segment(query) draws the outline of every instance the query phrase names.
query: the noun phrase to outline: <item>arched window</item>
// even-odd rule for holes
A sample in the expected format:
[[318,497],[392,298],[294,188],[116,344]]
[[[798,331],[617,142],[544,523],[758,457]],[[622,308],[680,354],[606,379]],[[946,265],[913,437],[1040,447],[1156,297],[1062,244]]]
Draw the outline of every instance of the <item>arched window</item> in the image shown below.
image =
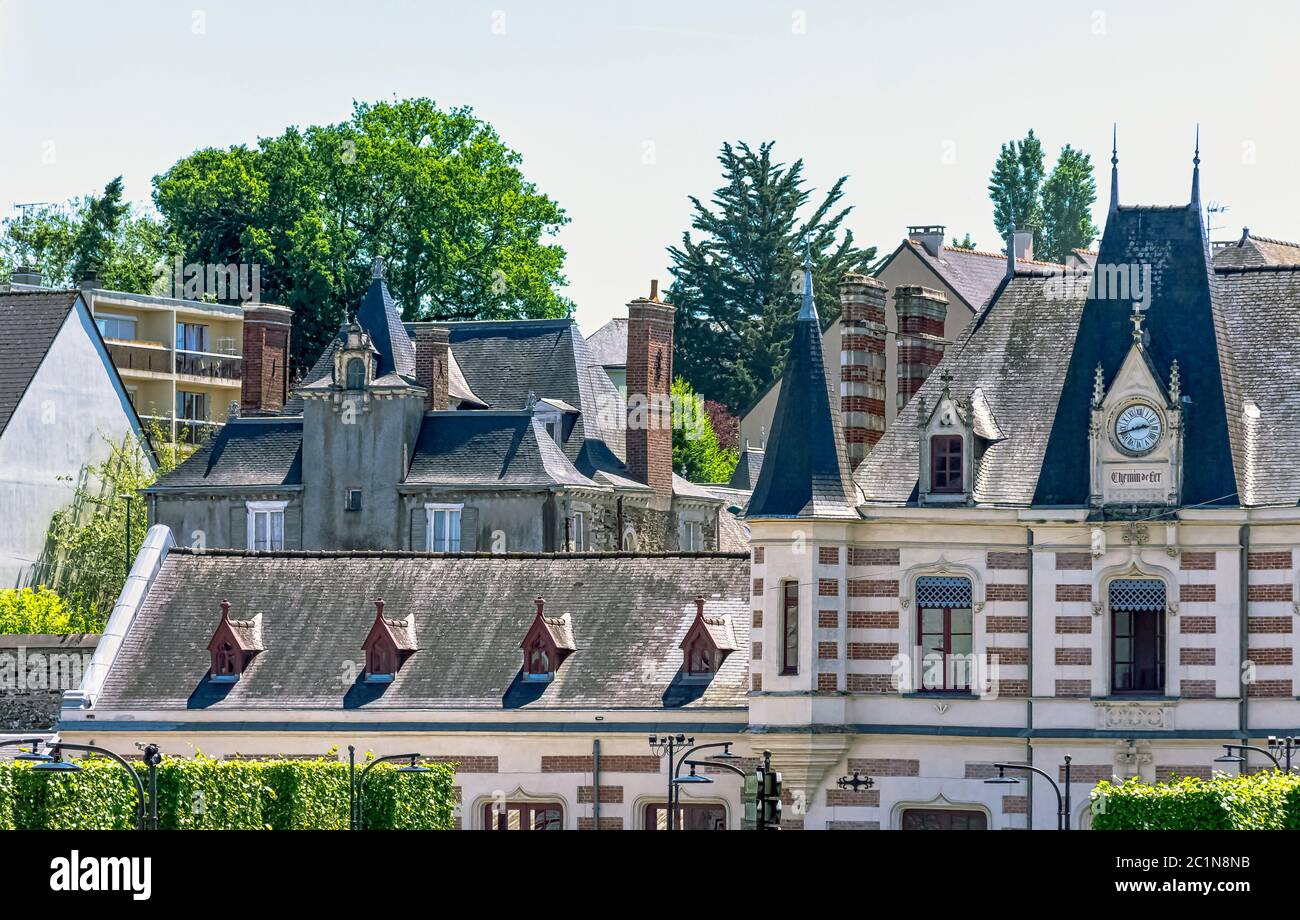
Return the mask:
[[637,548],[637,540],[634,528],[629,524],[625,529],[622,536],[622,549],[625,551],[634,552]]
[[1165,635],[1166,589],[1162,579],[1118,579],[1110,583],[1108,591],[1109,610],[1111,615],[1112,665],[1111,693],[1116,694],[1162,694],[1165,689]]
[[364,389],[366,380],[366,369],[363,359],[354,357],[348,360],[346,366],[346,389]]
[[711,645],[701,640],[696,642],[690,647],[687,658],[687,673],[692,675],[701,674],[710,674],[716,672],[717,668],[714,651]]
[[237,656],[233,648],[229,643],[224,643],[217,652],[215,659],[215,668],[214,673],[220,676],[235,675],[238,671]]
[[942,576],[924,576],[917,579],[915,588],[918,620],[918,644],[922,660],[919,689],[925,691],[970,691],[974,669],[972,598],[971,580],[964,577]]

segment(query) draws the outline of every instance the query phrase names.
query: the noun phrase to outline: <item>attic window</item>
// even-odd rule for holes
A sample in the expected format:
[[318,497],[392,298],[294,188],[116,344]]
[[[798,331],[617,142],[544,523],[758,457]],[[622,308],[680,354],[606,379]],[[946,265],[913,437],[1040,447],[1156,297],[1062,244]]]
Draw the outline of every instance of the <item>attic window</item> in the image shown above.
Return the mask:
[[354,357],[348,360],[346,366],[346,388],[350,390],[361,389],[365,388],[366,371],[363,359]]
[[553,680],[560,665],[576,649],[568,614],[558,617],[546,615],[544,610],[545,600],[540,596],[535,599],[536,611],[534,621],[520,646],[523,651],[523,659],[521,671],[523,680],[533,682],[548,682]]
[[405,661],[418,650],[414,633],[414,624],[412,618],[400,619],[389,617],[384,614],[385,602],[380,599],[375,601],[376,618],[363,645],[365,657],[365,681],[373,683],[385,683],[392,682]]
[[963,492],[963,438],[959,435],[936,435],[931,438],[930,460],[931,464],[931,477],[930,492],[937,493],[955,494]]
[[210,678],[213,682],[230,683],[237,681],[254,657],[264,649],[260,614],[250,620],[231,619],[229,615],[230,602],[224,599],[221,603],[221,617],[208,646],[210,654]]
[[683,671],[687,679],[708,679],[718,672],[728,655],[738,647],[729,616],[716,613],[705,615],[705,598],[699,595],[695,598],[696,616],[680,646],[683,651]]

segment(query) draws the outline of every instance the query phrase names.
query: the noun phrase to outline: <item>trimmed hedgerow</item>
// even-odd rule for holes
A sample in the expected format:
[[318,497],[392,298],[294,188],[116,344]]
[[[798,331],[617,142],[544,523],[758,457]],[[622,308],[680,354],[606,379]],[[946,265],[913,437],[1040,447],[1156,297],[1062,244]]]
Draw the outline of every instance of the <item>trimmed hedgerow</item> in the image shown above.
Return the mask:
[[[220,761],[200,756],[192,760],[166,757],[158,767],[159,827],[165,829],[345,829],[348,825],[348,769],[345,763],[324,758],[313,760]],[[67,774],[32,771],[29,762],[0,762],[0,829],[116,829],[134,827],[136,795],[132,784],[120,765],[106,759],[81,759],[82,771]],[[400,774],[392,764],[382,763],[371,769],[364,786],[366,827],[374,829],[450,829],[453,825],[454,765],[430,763],[426,773]],[[147,771],[140,767],[141,780],[147,784]]]
[[1271,771],[1233,776],[1217,773],[1211,779],[1183,778],[1167,783],[1149,784],[1135,778],[1121,784],[1099,783],[1092,792],[1093,828],[1100,830],[1240,830],[1300,828],[1300,775]]

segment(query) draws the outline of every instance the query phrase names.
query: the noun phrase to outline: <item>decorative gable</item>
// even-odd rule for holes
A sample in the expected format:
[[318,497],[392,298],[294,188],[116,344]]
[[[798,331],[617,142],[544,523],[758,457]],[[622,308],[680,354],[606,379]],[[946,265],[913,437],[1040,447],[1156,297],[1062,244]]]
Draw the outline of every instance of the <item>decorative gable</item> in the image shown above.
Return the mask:
[[1109,505],[1177,505],[1181,500],[1183,427],[1181,382],[1177,359],[1171,363],[1167,390],[1145,346],[1141,305],[1134,303],[1132,345],[1114,378],[1107,388],[1103,368],[1099,364],[1094,376],[1089,435],[1091,462],[1090,504],[1094,507]]
[[737,650],[738,645],[729,615],[723,614],[705,614],[705,597],[696,596],[696,617],[679,647],[683,650],[683,671],[689,677],[706,678],[718,672],[728,655]]
[[535,600],[536,612],[534,620],[520,646],[523,651],[522,672],[526,680],[543,681],[552,680],[560,664],[576,650],[570,619],[567,613],[559,617],[546,615],[544,611],[545,600],[539,595]]
[[364,391],[373,383],[379,355],[369,335],[354,319],[348,326],[345,340],[335,351],[334,356],[333,379],[335,387],[351,391]]
[[229,615],[230,601],[224,600],[220,603],[221,617],[208,646],[210,654],[210,678],[215,681],[232,682],[238,679],[255,656],[265,649],[262,634],[262,619],[260,613],[248,620],[231,619]]
[[965,504],[969,499],[973,488],[977,419],[991,440],[1001,435],[981,392],[977,391],[979,414],[973,401],[956,398],[951,391],[951,375],[945,370],[942,374],[943,388],[933,407],[927,408],[924,397],[918,396],[919,459],[918,496],[921,504]]
[[385,616],[384,612],[385,602],[380,599],[375,601],[376,618],[363,645],[365,657],[365,679],[369,682],[390,682],[407,659],[418,650],[415,634],[413,617],[398,619]]

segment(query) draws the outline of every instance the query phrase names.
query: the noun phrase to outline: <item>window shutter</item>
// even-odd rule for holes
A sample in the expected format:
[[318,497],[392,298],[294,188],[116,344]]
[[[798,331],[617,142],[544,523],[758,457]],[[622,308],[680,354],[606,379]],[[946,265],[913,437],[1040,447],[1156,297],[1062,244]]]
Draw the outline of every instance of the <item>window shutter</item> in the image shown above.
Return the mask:
[[285,550],[297,550],[302,548],[302,512],[300,507],[291,502],[284,508],[284,541],[283,545]]
[[478,509],[471,507],[463,507],[461,514],[461,552],[476,552],[478,547]]
[[235,549],[247,549],[248,509],[241,503],[230,509],[230,524],[229,545]]
[[422,552],[428,550],[427,527],[427,511],[421,503],[411,509],[410,534],[410,547],[412,551]]

